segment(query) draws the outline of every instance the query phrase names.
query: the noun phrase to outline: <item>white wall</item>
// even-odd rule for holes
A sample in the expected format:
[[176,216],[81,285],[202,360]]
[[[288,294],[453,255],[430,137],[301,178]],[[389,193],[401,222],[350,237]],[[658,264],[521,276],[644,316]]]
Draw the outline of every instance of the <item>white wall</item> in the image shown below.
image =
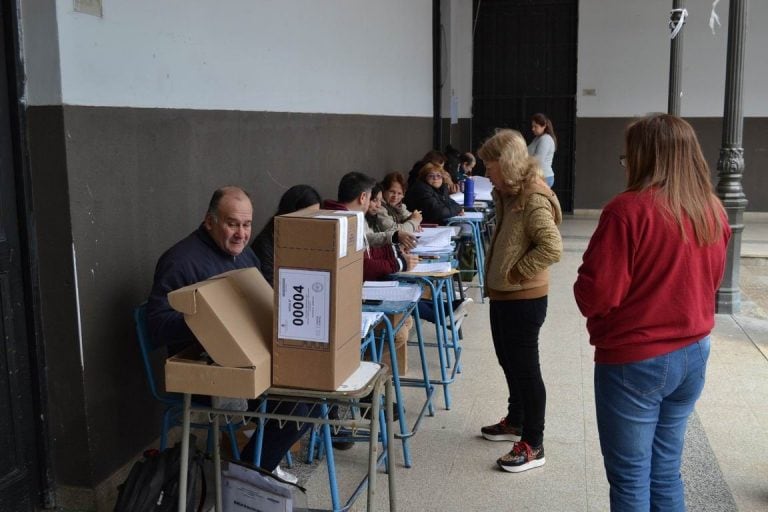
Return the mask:
[[456,97],[457,118],[470,118],[472,103],[473,46],[472,35],[472,2],[467,0],[441,0],[442,23],[444,28],[443,50],[443,88],[441,114],[443,118],[451,118],[451,96]]
[[[65,104],[171,108],[224,109],[291,112],[431,116],[432,94],[431,65],[431,0],[227,0],[103,0],[103,18],[73,12],[73,1],[57,1],[62,100]],[[44,103],[51,96],[30,94],[30,101]]]
[[58,46],[58,32],[55,0],[20,0],[20,10],[24,68],[27,80],[25,90],[22,96],[22,101],[36,105],[54,105],[61,104],[61,79]]
[[[641,115],[654,111],[667,111],[670,40],[667,26],[672,2],[668,0],[615,0],[580,0],[579,27],[577,108],[578,117],[619,117]],[[727,36],[728,0],[721,1],[716,9],[722,24],[713,35],[708,25],[713,0],[689,0],[685,4],[690,16],[684,28],[682,116],[691,117],[721,117],[723,110]],[[764,50],[768,45],[768,32],[763,29],[768,21],[768,1],[750,1],[746,52],[744,94],[744,113],[748,116],[768,116],[768,100],[765,92],[768,79],[768,59]],[[596,96],[584,95],[584,89],[595,89]]]

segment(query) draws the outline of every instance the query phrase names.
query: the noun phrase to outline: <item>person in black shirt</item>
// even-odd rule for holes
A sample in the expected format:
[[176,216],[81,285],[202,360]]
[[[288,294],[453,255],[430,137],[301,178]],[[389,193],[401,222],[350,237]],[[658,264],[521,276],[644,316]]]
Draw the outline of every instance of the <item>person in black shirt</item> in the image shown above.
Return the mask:
[[287,190],[282,196],[276,214],[264,226],[261,231],[255,238],[251,246],[261,264],[261,271],[265,278],[270,284],[274,284],[274,217],[298,211],[305,208],[318,209],[322,201],[318,192],[312,187],[308,185],[295,185]]

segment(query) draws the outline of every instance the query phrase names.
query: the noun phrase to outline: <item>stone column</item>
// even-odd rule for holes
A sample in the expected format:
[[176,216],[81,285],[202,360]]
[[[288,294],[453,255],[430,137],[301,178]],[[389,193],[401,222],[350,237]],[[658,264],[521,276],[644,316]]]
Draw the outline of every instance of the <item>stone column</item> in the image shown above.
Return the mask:
[[[684,26],[671,41],[668,102],[668,113],[676,116],[680,116],[681,101],[682,95],[682,63]],[[684,8],[684,0],[673,0],[673,9],[670,16],[670,30],[672,30],[677,23],[685,23],[685,18],[681,15]]]
[[742,148],[743,132],[743,73],[747,22],[748,0],[730,0],[729,13],[725,92],[722,139],[717,169],[719,179],[716,190],[725,207],[733,234],[728,249],[724,277],[716,298],[716,309],[718,313],[732,314],[740,312],[741,304],[739,283],[740,267],[741,238],[744,227],[743,215],[747,202],[742,185],[742,178],[745,167]]

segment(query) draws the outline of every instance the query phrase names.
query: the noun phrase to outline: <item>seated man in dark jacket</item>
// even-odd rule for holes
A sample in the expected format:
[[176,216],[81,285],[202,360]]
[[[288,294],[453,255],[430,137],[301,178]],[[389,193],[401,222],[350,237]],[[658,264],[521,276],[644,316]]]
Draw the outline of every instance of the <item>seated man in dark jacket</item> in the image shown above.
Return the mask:
[[[182,287],[199,282],[226,271],[259,266],[259,261],[248,244],[251,232],[252,216],[252,204],[246,192],[236,187],[224,187],[214,192],[203,222],[195,231],[165,252],[157,263],[152,290],[147,305],[148,333],[156,346],[167,345],[170,356],[197,342],[193,334],[186,324],[182,314],[174,310],[170,305],[167,298],[168,293]],[[273,472],[287,451],[302,435],[309,424],[299,431],[294,423],[286,423],[281,430],[274,420],[266,423],[261,464],[264,469]],[[243,460],[251,460],[254,446],[250,443],[243,451]]]
[[[418,263],[418,257],[401,251],[396,245],[388,244],[376,247],[367,247],[364,256],[363,268],[365,280],[380,280],[393,273],[410,270]],[[326,200],[323,204],[323,208],[331,210],[357,211],[365,214],[368,210],[371,197],[371,192],[376,182],[373,178],[358,172],[350,172],[343,176],[338,187],[338,201]]]

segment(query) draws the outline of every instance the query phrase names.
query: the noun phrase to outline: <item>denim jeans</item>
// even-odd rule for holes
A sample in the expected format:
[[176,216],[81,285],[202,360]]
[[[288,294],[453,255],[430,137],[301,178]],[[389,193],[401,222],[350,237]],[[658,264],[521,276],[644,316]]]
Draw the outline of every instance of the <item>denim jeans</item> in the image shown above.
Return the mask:
[[[433,323],[435,323],[436,316],[433,305],[432,300],[425,300],[423,299],[418,302],[417,306],[419,313],[420,319]],[[452,306],[454,311],[463,301],[459,299],[452,301]],[[446,318],[449,318],[449,314],[447,310],[447,303],[444,306]]]
[[683,482],[680,472],[681,460],[687,421],[704,386],[706,366],[710,350],[710,340],[708,335],[697,342],[667,354],[636,362],[624,364],[599,364],[595,365],[594,382],[597,422],[605,469],[610,486],[611,511],[659,511],[672,512],[685,510]]
[[[274,470],[288,451],[311,427],[311,423],[304,423],[298,429],[296,422],[287,422],[281,427],[277,420],[267,420],[265,424],[264,436],[262,444],[261,467],[270,472]],[[268,401],[267,411],[274,414],[280,414],[302,416],[309,416],[310,410],[305,403],[297,403]],[[246,446],[242,451],[241,455],[242,461],[253,462],[254,451],[257,438],[255,431]],[[249,410],[255,410],[258,406],[258,401],[249,399]],[[311,410],[311,416],[319,416],[319,407]]]
[[546,296],[534,299],[501,301],[490,300],[490,319],[493,341],[498,361],[504,372],[508,388],[508,409],[506,418],[509,424],[523,428],[521,439],[532,446],[542,445],[545,419],[546,391],[540,368],[538,339],[540,330],[546,316],[548,300]]

